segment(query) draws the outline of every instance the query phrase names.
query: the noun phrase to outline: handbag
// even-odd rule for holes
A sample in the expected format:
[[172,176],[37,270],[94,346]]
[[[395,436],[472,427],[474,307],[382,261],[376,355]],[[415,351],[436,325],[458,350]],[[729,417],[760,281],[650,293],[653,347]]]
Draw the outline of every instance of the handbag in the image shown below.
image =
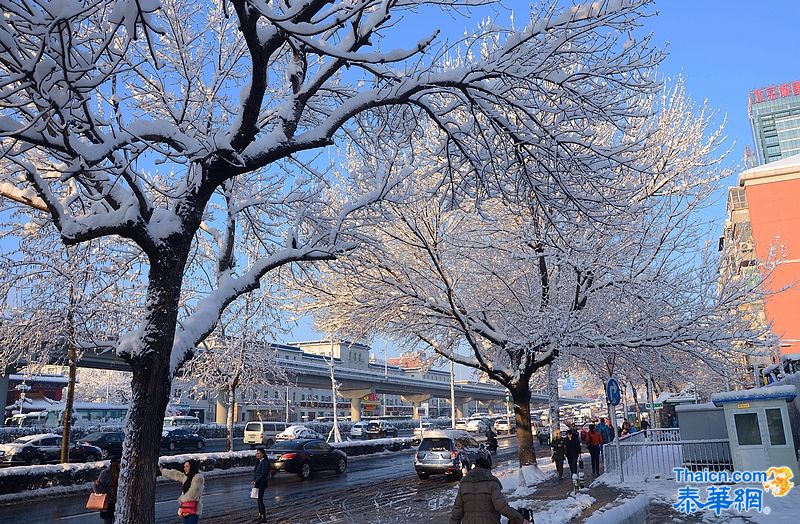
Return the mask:
[[108,503],[107,498],[107,494],[103,493],[90,493],[86,506],[86,510],[103,510],[107,509]]
[[198,501],[193,500],[191,501],[180,502],[179,513],[180,516],[186,516],[197,515],[198,505]]
[[257,499],[258,497],[259,488],[253,487],[250,491],[250,498],[253,499]]

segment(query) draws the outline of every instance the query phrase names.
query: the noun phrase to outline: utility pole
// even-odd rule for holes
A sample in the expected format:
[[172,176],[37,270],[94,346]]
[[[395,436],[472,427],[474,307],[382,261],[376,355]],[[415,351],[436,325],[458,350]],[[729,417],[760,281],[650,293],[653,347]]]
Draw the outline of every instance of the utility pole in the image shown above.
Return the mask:
[[455,380],[454,367],[454,362],[452,359],[450,362],[450,390],[451,412],[451,428],[455,430],[456,424],[456,412],[455,401],[454,384]]

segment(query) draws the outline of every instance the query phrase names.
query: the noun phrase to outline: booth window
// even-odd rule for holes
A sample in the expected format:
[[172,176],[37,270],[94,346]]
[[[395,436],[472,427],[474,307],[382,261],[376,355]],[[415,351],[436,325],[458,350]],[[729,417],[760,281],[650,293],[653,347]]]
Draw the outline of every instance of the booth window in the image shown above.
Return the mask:
[[734,414],[737,437],[739,445],[761,445],[762,443],[757,415],[758,414],[753,413]]
[[786,445],[786,437],[784,431],[782,418],[780,409],[766,409],[766,417],[770,438],[771,445]]

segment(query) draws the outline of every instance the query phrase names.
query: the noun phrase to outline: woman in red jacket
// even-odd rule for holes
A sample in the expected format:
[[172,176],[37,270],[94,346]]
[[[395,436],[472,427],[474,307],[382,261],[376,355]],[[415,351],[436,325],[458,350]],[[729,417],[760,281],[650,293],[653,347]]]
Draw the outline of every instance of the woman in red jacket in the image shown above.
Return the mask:
[[600,451],[603,441],[602,435],[597,431],[594,424],[589,424],[589,430],[586,441],[587,443],[587,447],[591,457],[592,472],[594,476],[599,476],[599,461]]

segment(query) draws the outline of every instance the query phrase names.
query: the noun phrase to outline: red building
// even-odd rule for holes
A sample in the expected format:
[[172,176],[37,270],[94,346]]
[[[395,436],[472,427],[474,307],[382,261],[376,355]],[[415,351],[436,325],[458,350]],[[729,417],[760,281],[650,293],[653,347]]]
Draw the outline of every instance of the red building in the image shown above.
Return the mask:
[[767,295],[764,301],[764,314],[767,321],[772,323],[772,331],[778,338],[782,354],[800,354],[800,154],[746,170],[739,176],[739,188],[743,188],[745,200],[744,205],[748,215],[752,238],[752,245],[742,241],[742,247],[754,250],[755,258],[762,267],[765,262],[774,261],[779,262],[767,280]]

